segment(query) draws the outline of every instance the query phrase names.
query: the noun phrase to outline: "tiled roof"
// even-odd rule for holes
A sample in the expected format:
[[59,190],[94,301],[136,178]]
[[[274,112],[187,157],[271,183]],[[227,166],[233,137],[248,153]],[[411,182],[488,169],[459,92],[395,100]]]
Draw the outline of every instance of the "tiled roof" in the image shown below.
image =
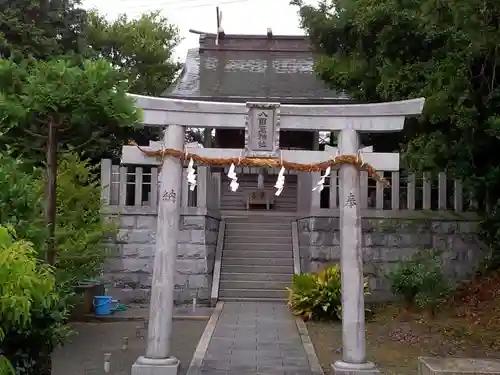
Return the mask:
[[278,99],[284,102],[296,99],[307,101],[332,101],[347,100],[346,96],[329,89],[313,72],[314,56],[305,37],[301,36],[258,36],[226,35],[216,44],[216,35],[201,35],[200,40],[200,49],[189,49],[183,71],[178,80],[165,96],[174,97],[216,99],[229,99],[245,101],[258,98]]

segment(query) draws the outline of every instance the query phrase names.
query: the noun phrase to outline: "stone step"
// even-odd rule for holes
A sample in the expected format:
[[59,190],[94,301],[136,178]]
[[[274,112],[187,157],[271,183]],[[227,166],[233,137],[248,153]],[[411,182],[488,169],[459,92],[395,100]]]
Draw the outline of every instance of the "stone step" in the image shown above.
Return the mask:
[[220,289],[228,290],[229,289],[240,289],[265,290],[286,290],[286,288],[290,286],[290,283],[281,281],[240,281],[228,280],[224,280],[220,282]]
[[234,266],[234,265],[253,266],[257,267],[258,266],[288,266],[293,268],[293,258],[233,258],[229,257],[225,258],[223,256],[222,264]]
[[291,237],[291,227],[284,227],[277,228],[266,226],[259,226],[255,227],[252,225],[247,225],[243,228],[236,228],[236,229],[229,227],[228,233],[234,233],[234,235],[240,235],[251,234],[249,235],[257,234],[261,234],[266,237]]
[[277,299],[287,299],[289,293],[285,290],[267,290],[245,289],[219,289],[219,298],[223,300],[225,297],[234,298],[245,298],[266,299],[270,298]]
[[292,244],[268,243],[255,243],[251,241],[246,243],[224,243],[224,248],[223,246],[224,251],[229,250],[234,250],[241,251],[245,250],[264,251],[289,251],[292,255]]
[[255,272],[225,272],[224,268],[222,268],[221,275],[221,281],[245,281],[249,282],[256,281],[278,281],[285,282],[290,284],[293,278],[293,273],[260,273],[259,270],[252,270]]
[[278,229],[270,228],[266,227],[265,229],[252,229],[250,225],[244,228],[246,229],[232,229],[226,230],[226,235],[235,236],[260,236],[272,238],[279,237],[291,237],[291,229],[289,228]]
[[228,274],[255,274],[257,273],[262,274],[266,274],[270,276],[288,274],[293,275],[293,266],[287,265],[249,265],[241,264],[231,265],[226,262],[222,262],[221,271],[221,275]]
[[223,250],[222,259],[223,263],[225,259],[234,258],[289,258],[293,260],[293,255],[292,251],[281,251],[273,250],[275,251],[254,250],[256,249],[248,250],[236,250],[232,249],[227,249]]
[[278,223],[276,224],[266,223],[268,222],[260,223],[246,223],[242,222],[234,223],[226,222],[226,231],[240,230],[244,230],[246,231],[250,230],[254,231],[271,230],[275,230],[291,232],[291,224],[282,224]]
[[270,244],[285,244],[291,247],[292,243],[291,236],[272,237],[268,237],[264,235],[266,234],[259,235],[257,230],[253,234],[248,232],[243,235],[236,235],[232,232],[229,232],[226,236],[224,243],[228,245],[231,244],[247,243]]
[[290,225],[294,218],[284,216],[276,215],[248,215],[250,216],[234,217],[222,217],[228,223],[259,223],[280,224],[285,224]]
[[288,299],[284,298],[255,298],[229,297],[225,297],[220,299],[221,300],[228,302],[260,302],[279,303],[286,304]]

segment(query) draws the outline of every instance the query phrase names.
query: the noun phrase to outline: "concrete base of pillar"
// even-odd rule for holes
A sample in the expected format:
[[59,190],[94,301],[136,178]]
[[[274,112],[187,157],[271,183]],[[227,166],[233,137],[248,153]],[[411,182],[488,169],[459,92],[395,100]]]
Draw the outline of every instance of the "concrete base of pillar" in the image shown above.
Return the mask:
[[376,368],[375,363],[369,362],[360,364],[343,362],[344,361],[338,361],[331,365],[332,369],[332,375],[378,375],[382,373]]
[[179,360],[175,357],[171,357],[163,359],[154,359],[143,357],[139,357],[133,365],[132,368],[131,375],[177,375],[178,371],[179,364]]

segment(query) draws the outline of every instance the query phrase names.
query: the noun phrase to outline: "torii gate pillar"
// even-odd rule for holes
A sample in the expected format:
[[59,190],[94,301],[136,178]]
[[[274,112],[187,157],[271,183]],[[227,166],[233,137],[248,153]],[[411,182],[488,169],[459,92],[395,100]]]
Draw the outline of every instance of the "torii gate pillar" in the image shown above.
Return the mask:
[[[365,332],[364,276],[363,269],[362,238],[361,220],[359,205],[359,188],[360,174],[356,167],[351,165],[343,165],[340,169],[340,188],[339,195],[340,215],[341,279],[342,301],[342,361],[335,362],[332,366],[334,374],[343,374],[347,375],[360,374],[376,374],[380,373],[373,363],[366,360]],[[360,145],[358,131],[351,129],[344,129],[338,133],[338,144],[341,154],[353,155],[358,152]]]
[[[176,270],[176,260],[179,234],[180,202],[182,167],[180,160],[176,158],[166,157],[163,161],[161,166],[162,170],[160,184],[160,194],[158,209],[155,258],[154,259],[149,314],[148,334],[146,355],[138,358],[132,367],[132,375],[177,375],[180,360],[170,355],[170,345],[172,326],[174,291],[174,277]],[[164,143],[167,148],[182,149],[184,144],[184,127],[177,125],[169,125],[165,131]]]

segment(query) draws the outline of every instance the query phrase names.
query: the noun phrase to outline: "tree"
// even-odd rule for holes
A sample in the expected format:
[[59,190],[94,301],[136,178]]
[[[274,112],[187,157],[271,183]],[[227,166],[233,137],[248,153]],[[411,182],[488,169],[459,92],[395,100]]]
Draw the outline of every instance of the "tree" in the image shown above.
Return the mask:
[[[12,151],[17,155],[23,155],[36,163],[43,161],[47,162],[47,195],[46,216],[49,226],[51,243],[54,237],[56,208],[56,190],[57,152],[66,149],[81,151],[95,163],[104,158],[117,158],[121,151],[121,145],[132,138],[140,144],[158,137],[159,129],[146,129],[137,126],[139,115],[130,99],[125,96],[127,90],[141,94],[159,95],[170,85],[179,66],[171,62],[171,51],[179,41],[177,29],[156,13],[145,15],[138,21],[128,21],[123,15],[117,22],[109,23],[95,13],[88,17],[86,12],[79,8],[79,0],[35,1],[21,0],[16,4],[0,2],[0,30],[3,34],[0,40],[0,52],[10,61],[0,61],[0,116],[4,120],[0,125],[0,142],[11,145]],[[52,265],[55,255],[55,243],[48,244],[48,260]],[[61,57],[50,61],[51,56]]]
[[117,231],[115,223],[102,215],[101,196],[100,168],[91,164],[74,153],[67,153],[61,156],[58,168],[57,183],[57,226],[56,230],[57,258],[55,265],[55,272],[58,283],[77,285],[87,280],[98,278],[101,274],[103,264],[114,248]]
[[31,56],[36,59],[45,59],[68,54],[82,54],[87,47],[85,41],[85,30],[87,23],[85,10],[80,8],[81,0],[53,0],[49,1],[31,0],[0,0],[0,55],[4,58],[12,58],[18,61]]
[[[94,11],[89,13],[86,35],[90,56],[96,59],[106,58],[122,75],[122,79],[129,81],[130,92],[135,94],[157,96],[161,95],[169,88],[180,68],[180,64],[173,62],[172,57],[173,51],[180,41],[179,32],[177,27],[169,23],[167,18],[160,16],[159,12],[144,13],[139,19],[128,19],[126,15],[120,15],[114,22],[109,22],[101,15]],[[161,128],[145,127],[136,132],[132,138],[139,144],[148,145],[149,140],[156,140],[161,138]]]
[[427,98],[423,116],[417,121],[409,121],[403,133],[390,138],[385,135],[376,139],[385,148],[396,148],[400,141],[408,167],[417,170],[444,170],[463,179],[478,200],[495,202],[500,192],[500,155],[492,151],[500,147],[500,50],[498,46],[500,3],[493,0],[479,2],[464,0],[435,1],[431,0],[406,0],[402,1],[384,0],[337,0],[323,1],[316,7],[305,5],[299,0],[293,2],[299,6],[302,25],[309,35],[313,45],[324,55],[316,67],[317,74],[333,87],[345,91],[355,100],[366,102],[399,100],[423,96]]
[[120,79],[120,74],[106,61],[85,61],[82,67],[73,65],[65,60],[52,60],[47,62],[38,61],[26,66],[7,61],[0,61],[0,81],[4,90],[0,95],[0,115],[4,120],[0,126],[1,133],[0,140],[27,156],[32,160],[45,160],[47,168],[46,179],[46,210],[45,215],[50,232],[47,250],[47,259],[50,264],[55,264],[55,248],[54,237],[56,213],[57,160],[59,151],[68,150],[80,150],[95,156],[107,149],[116,149],[121,147],[123,139],[137,128],[140,115],[133,102],[127,95],[128,85]]
[[178,28],[168,22],[166,18],[160,16],[158,12],[146,13],[136,20],[129,20],[126,15],[120,15],[117,20],[110,22],[98,13],[94,12],[89,14],[87,36],[87,41],[94,57],[107,59],[123,74],[123,78],[128,80],[130,87],[130,92],[143,95],[159,96],[168,89],[180,68],[179,64],[172,61],[173,50],[180,41]]
[[[79,64],[86,58],[94,60],[106,59],[120,72],[115,77],[120,80],[128,80],[129,92],[145,95],[161,95],[171,85],[181,65],[172,61],[172,52],[180,41],[178,29],[165,18],[160,16],[158,12],[145,14],[138,20],[129,20],[124,14],[111,23],[95,12],[88,13],[81,7],[81,0],[20,0],[10,1],[0,0],[0,56],[12,59],[19,63],[29,63],[26,59],[45,60],[52,58],[67,59]],[[147,143],[151,139],[158,139],[159,129],[143,128],[126,134],[126,138],[121,139],[123,145],[128,139],[133,139],[140,144]],[[103,156],[111,159],[118,154],[119,149],[102,149],[100,153],[93,156],[92,160],[98,160]]]

